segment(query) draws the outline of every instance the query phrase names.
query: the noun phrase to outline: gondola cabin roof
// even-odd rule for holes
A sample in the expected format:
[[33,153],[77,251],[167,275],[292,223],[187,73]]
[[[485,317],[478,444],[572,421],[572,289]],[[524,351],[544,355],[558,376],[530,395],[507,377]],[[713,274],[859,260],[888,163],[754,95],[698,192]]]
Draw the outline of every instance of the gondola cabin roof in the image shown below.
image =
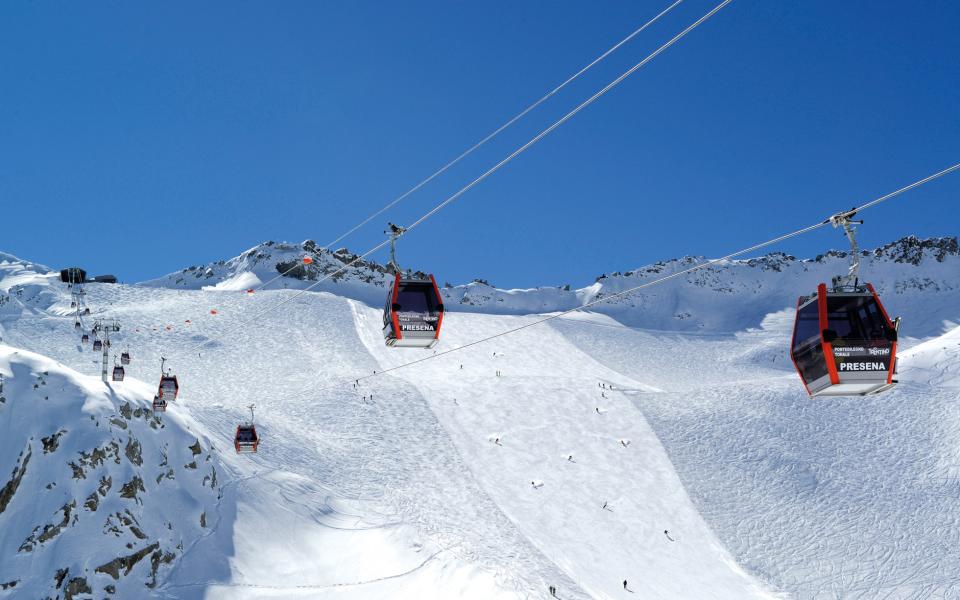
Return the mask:
[[875,290],[869,283],[862,289],[846,291],[828,291],[826,284],[819,284],[816,294],[799,298],[790,353],[795,366],[810,396],[846,396],[876,394],[891,388],[897,383],[895,379],[898,326],[890,319]]

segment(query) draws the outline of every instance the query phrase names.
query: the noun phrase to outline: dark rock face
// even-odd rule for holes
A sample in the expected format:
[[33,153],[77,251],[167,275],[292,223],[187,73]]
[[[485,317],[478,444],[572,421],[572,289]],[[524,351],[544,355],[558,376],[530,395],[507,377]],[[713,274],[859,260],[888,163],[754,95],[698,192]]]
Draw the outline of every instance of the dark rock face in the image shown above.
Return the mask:
[[142,466],[141,447],[140,442],[131,437],[128,441],[125,448],[125,454],[127,458],[134,466]]
[[960,252],[957,237],[941,237],[921,240],[915,236],[909,236],[876,249],[873,254],[878,258],[886,257],[898,263],[904,263],[919,265],[925,255],[932,255],[938,262],[942,262],[949,256],[957,256]]
[[145,492],[142,479],[138,476],[136,476],[121,487],[120,497],[139,501],[138,493]]
[[13,498],[26,472],[27,465],[33,452],[28,444],[25,455],[22,453],[18,464],[14,470],[11,478],[0,491],[0,515],[4,512]]
[[123,576],[128,575],[135,566],[144,558],[159,549],[159,543],[156,542],[126,557],[119,557],[105,564],[95,568],[95,572],[108,574],[115,580],[119,580],[121,575],[120,571],[123,570]]
[[85,578],[77,577],[69,581],[64,592],[64,600],[71,600],[81,594],[92,594],[93,591],[87,582]]
[[64,430],[60,430],[49,436],[42,438],[41,441],[43,445],[44,454],[53,453],[58,449],[60,437],[67,432]]
[[76,508],[76,500],[64,505],[60,510],[63,514],[61,521],[55,524],[51,523],[44,526],[42,530],[38,533],[39,527],[35,528],[33,533],[20,545],[19,552],[32,552],[37,545],[42,544],[58,536],[63,530],[77,521],[77,516],[74,512]]

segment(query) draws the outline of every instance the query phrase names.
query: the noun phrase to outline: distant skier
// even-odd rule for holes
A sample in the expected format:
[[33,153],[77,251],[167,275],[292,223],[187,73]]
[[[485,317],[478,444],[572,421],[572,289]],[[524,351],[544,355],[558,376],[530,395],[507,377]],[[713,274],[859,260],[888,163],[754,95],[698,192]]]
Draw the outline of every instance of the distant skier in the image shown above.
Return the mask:
[[669,534],[668,530],[664,530],[664,533],[668,540],[672,541],[671,542],[675,541]]
[[550,594],[552,597],[556,597],[556,587],[552,585],[548,587],[548,590]]
[[597,414],[601,414],[600,413],[599,407],[596,407],[595,410]]
[[499,446],[502,446],[501,442],[500,437],[496,437],[494,443]]
[[569,456],[568,454],[567,460],[570,462],[575,462],[571,453]]
[[626,590],[628,589],[628,583],[626,579],[623,582],[623,589]]

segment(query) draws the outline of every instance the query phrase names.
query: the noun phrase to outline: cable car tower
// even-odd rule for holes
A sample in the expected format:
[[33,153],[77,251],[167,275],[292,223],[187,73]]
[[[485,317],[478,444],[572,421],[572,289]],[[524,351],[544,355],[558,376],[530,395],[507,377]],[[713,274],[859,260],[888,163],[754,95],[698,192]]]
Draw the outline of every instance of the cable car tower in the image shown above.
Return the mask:
[[831,290],[822,282],[814,294],[799,298],[790,354],[796,368],[810,396],[840,396],[876,394],[892,388],[898,381],[892,378],[896,372],[896,353],[900,318],[891,320],[873,286],[859,281],[860,253],[856,239],[854,225],[860,225],[864,221],[854,221],[855,209],[831,216],[827,221],[837,228],[842,228],[851,245],[851,263],[847,274],[833,277]]
[[102,369],[101,376],[104,383],[108,382],[109,349],[111,345],[109,337],[111,333],[116,333],[120,331],[121,327],[118,321],[114,320],[100,319],[96,319],[92,332],[96,335],[102,337],[101,349],[102,351]]
[[444,311],[443,300],[433,275],[416,274],[408,272],[404,275],[396,260],[395,246],[397,239],[405,233],[405,228],[389,223],[390,230],[383,232],[390,236],[390,261],[388,265],[394,272],[394,280],[386,300],[383,316],[383,333],[386,345],[393,347],[405,347],[432,348],[438,343]]
[[79,330],[83,329],[82,319],[83,311],[86,307],[85,300],[86,293],[82,286],[78,284],[75,285],[71,284],[71,307],[75,308],[75,329]]

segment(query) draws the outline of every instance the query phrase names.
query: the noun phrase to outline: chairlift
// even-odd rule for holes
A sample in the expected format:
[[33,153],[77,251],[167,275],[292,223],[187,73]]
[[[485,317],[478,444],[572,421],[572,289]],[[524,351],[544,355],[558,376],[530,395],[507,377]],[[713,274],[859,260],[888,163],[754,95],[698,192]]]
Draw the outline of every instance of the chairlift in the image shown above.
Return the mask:
[[433,275],[414,274],[410,273],[403,274],[395,259],[395,241],[405,232],[405,228],[389,223],[390,229],[391,256],[390,264],[395,274],[385,305],[383,315],[383,333],[386,345],[393,347],[407,347],[432,348],[438,343],[444,310],[443,300]]
[[852,247],[852,262],[847,276],[834,276],[831,289],[821,282],[814,294],[799,298],[790,353],[796,368],[810,396],[861,396],[880,393],[896,385],[896,351],[900,319],[891,320],[874,287],[869,283],[860,283],[858,276],[860,256],[852,226],[863,221],[853,221],[854,210],[832,216],[829,221],[836,227],[843,227]]
[[251,418],[249,422],[240,424],[237,427],[235,437],[235,449],[238,454],[243,453],[257,453],[260,440],[254,422],[254,405],[248,405],[251,413]]

